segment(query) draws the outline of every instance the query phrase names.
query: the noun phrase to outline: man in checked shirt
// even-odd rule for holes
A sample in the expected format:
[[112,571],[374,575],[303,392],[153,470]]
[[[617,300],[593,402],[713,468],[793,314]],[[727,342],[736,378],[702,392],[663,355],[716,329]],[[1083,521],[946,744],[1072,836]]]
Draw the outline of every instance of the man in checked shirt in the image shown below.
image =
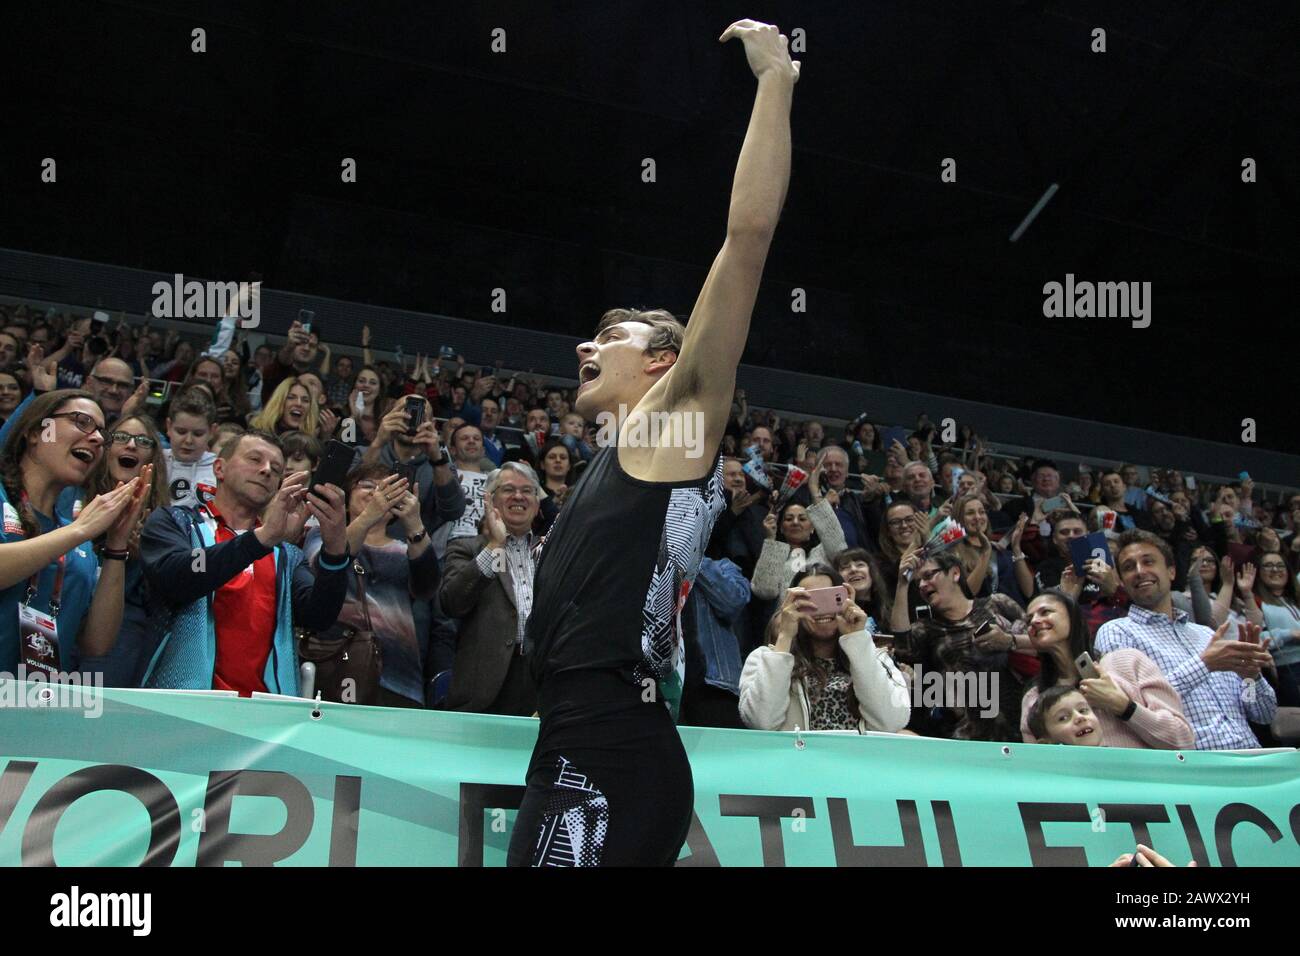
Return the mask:
[[1147,531],[1131,530],[1119,536],[1117,562],[1119,575],[1132,603],[1127,616],[1102,624],[1096,636],[1096,649],[1101,655],[1120,647],[1137,648],[1157,663],[1182,700],[1184,712],[1195,732],[1197,749],[1247,749],[1261,746],[1248,722],[1271,723],[1278,707],[1274,690],[1260,675],[1261,668],[1270,665],[1270,654],[1259,642],[1260,627],[1249,623],[1239,626],[1236,641],[1228,635],[1228,622],[1217,630],[1192,623],[1186,614],[1171,607],[1171,593],[1176,561],[1167,542]]
[[489,474],[484,489],[485,512],[479,536],[452,540],[447,547],[440,593],[441,608],[449,615],[460,618],[452,681],[447,700],[447,709],[517,716],[532,716],[537,710],[536,691],[524,652],[523,633],[532,605],[536,539],[531,529],[539,509],[540,487],[535,471],[523,462],[509,462]]

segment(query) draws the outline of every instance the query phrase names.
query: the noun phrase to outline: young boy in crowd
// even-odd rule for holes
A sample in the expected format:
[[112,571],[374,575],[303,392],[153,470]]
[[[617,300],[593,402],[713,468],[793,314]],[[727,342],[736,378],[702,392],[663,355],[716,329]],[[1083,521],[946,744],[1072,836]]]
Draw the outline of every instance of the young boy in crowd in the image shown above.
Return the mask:
[[319,464],[323,451],[323,445],[317,438],[294,430],[281,436],[281,442],[284,453],[286,475],[301,471],[314,472]]
[[215,411],[212,405],[195,394],[190,393],[180,397],[172,406],[166,421],[166,431],[170,447],[165,450],[171,505],[192,507],[209,502],[216,492],[217,483],[212,466],[218,455],[208,449],[208,439],[213,430]]
[[1096,717],[1083,695],[1077,688],[1067,685],[1058,685],[1051,688],[1038,698],[1028,718],[1028,727],[1039,743],[1053,743],[1069,745],[1104,746],[1102,730]]
[[587,428],[584,418],[576,413],[569,413],[562,418],[560,423],[561,429],[560,437],[562,442],[569,450],[574,461],[588,462],[594,457],[595,451],[586,440]]

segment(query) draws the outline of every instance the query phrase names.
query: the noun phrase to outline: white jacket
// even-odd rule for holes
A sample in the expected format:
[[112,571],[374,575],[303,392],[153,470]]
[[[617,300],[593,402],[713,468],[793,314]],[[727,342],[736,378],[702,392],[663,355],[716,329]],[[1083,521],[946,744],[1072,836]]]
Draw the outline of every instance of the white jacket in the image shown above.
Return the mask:
[[[739,711],[743,722],[751,729],[772,730],[809,730],[810,708],[806,687],[793,679],[794,657],[790,652],[778,652],[773,646],[759,646],[746,659],[740,679]],[[859,731],[897,732],[905,727],[910,717],[910,695],[907,682],[885,650],[877,648],[870,633],[864,630],[838,637],[849,660],[852,682],[860,710]]]

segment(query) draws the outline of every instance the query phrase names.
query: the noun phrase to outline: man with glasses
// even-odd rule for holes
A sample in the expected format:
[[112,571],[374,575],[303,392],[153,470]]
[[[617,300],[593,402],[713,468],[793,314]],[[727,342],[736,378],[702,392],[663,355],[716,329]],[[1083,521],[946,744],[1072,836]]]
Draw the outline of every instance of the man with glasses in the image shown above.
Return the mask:
[[525,655],[524,633],[531,608],[535,567],[533,523],[538,513],[541,487],[534,470],[523,462],[510,462],[489,474],[484,491],[486,506],[480,535],[452,540],[447,549],[440,594],[443,611],[461,619],[451,686],[446,705],[452,710],[530,717],[536,710],[536,691]]
[[120,358],[106,357],[95,363],[87,377],[85,387],[96,399],[110,422],[124,416],[139,412],[146,396],[146,383],[137,388],[129,365]]
[[[134,385],[129,366],[119,359],[106,357],[99,360],[86,378],[85,389],[91,393],[104,412],[106,421],[111,422],[124,416],[141,411],[145,393],[143,389],[133,392]],[[32,389],[9,417],[9,421],[15,420],[38,395],[54,387],[55,383],[48,377],[42,377],[40,368],[33,366]],[[0,427],[0,446],[7,437],[8,430]],[[52,357],[41,359],[40,364],[47,367],[53,361]]]

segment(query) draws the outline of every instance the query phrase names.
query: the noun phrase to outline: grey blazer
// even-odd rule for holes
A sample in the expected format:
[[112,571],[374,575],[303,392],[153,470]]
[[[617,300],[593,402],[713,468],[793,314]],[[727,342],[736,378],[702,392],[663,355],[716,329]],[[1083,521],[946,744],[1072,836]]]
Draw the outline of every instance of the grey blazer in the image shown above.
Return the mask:
[[439,594],[442,609],[448,615],[460,619],[452,681],[446,703],[447,709],[481,713],[492,704],[504,683],[515,649],[518,620],[513,580],[508,569],[497,571],[492,578],[483,577],[475,561],[486,543],[486,537],[481,534],[472,538],[460,538],[450,541],[445,555]]

